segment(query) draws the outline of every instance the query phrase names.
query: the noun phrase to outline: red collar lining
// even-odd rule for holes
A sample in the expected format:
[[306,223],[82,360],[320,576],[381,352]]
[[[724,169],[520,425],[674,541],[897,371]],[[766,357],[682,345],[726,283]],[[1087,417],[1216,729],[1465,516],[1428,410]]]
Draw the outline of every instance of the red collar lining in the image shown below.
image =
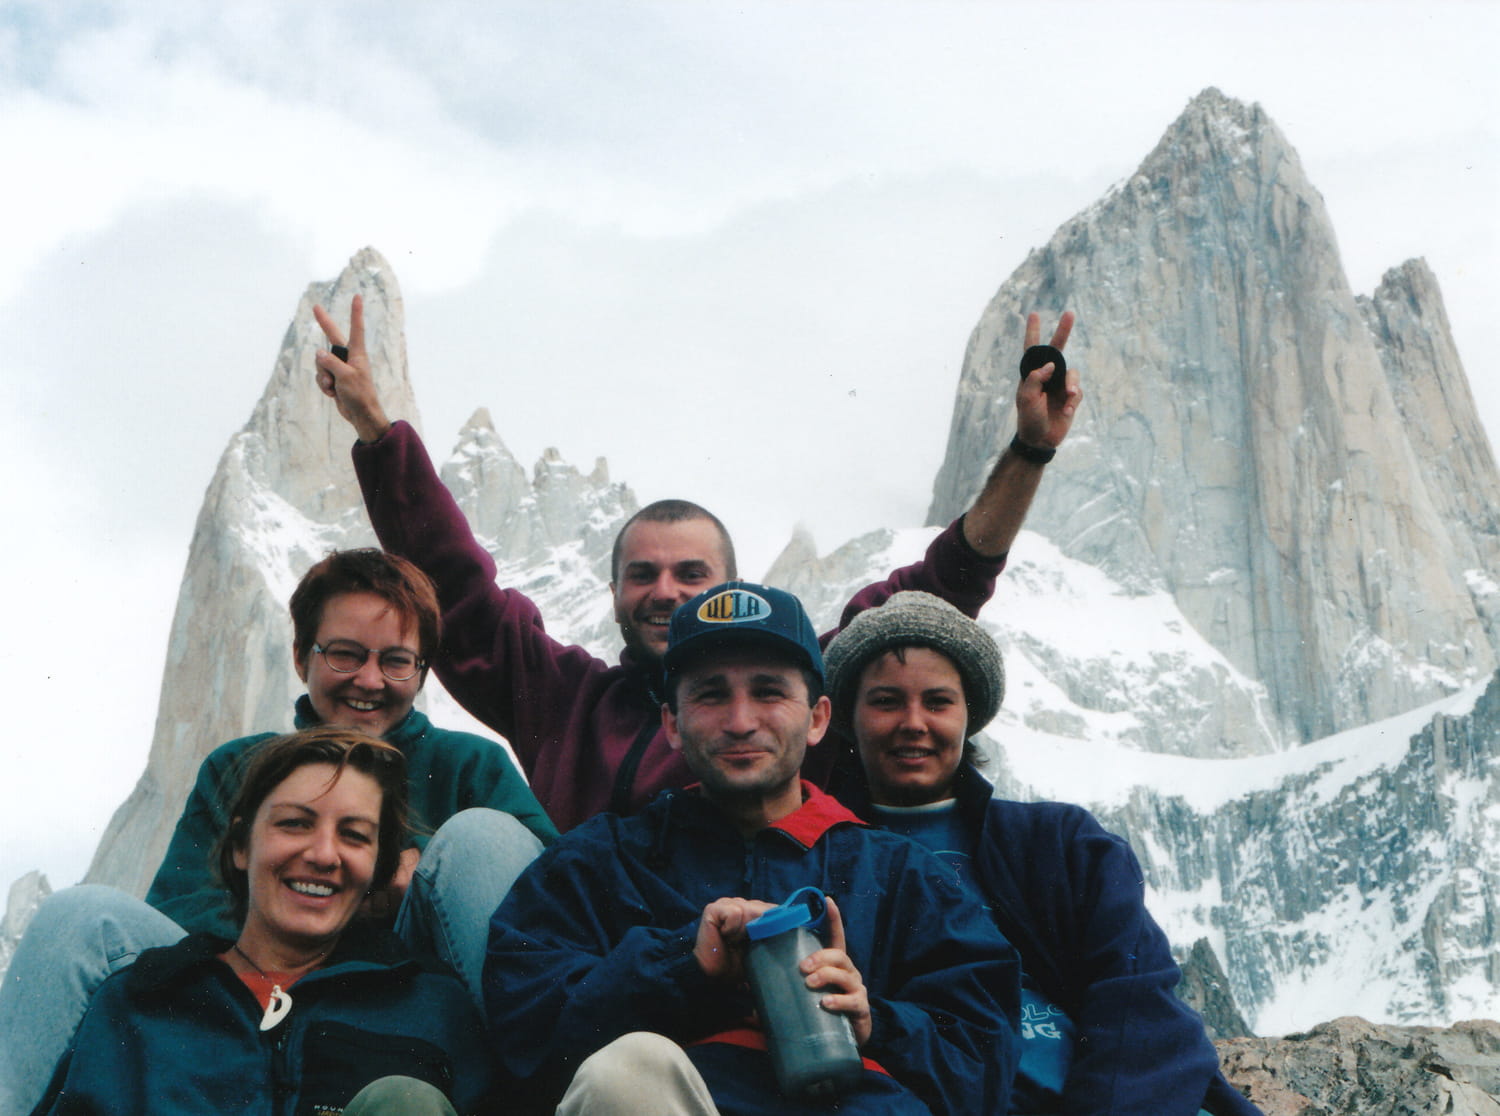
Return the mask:
[[767,827],[782,831],[809,849],[830,830],[840,823],[866,824],[837,800],[808,781],[803,780],[801,785],[805,797],[802,806],[788,815],[772,823]]
[[[783,832],[809,849],[828,832],[839,824],[849,823],[864,827],[870,826],[831,795],[804,779],[800,782],[804,800],[802,805],[786,816],[768,824],[765,828]],[[701,783],[693,783],[683,789],[704,798]]]

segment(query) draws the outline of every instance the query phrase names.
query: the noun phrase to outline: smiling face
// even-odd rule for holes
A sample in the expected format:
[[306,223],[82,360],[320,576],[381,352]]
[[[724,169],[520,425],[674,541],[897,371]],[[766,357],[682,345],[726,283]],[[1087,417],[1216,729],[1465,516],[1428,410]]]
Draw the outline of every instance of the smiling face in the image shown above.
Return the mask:
[[801,805],[800,767],[807,747],[820,741],[828,726],[830,706],[826,696],[811,703],[801,668],[756,648],[715,651],[701,663],[682,670],[676,684],[677,710],[664,709],[664,724],[670,744],[679,750],[708,797],[747,820],[751,830],[793,811]]
[[[297,673],[306,685],[313,710],[324,724],[355,728],[380,737],[407,717],[425,678],[425,672],[395,683],[382,675],[377,655],[369,656],[364,664],[352,674],[333,672],[322,655],[309,648],[294,648]],[[351,642],[377,652],[400,648],[419,655],[416,625],[380,596],[365,591],[336,595],[327,600],[317,627],[316,644],[323,647],[334,641]]]
[[310,956],[330,950],[369,892],[376,870],[382,800],[380,785],[364,772],[320,762],[299,766],[270,792],[260,804],[246,832],[245,844],[234,849],[233,866],[246,873],[247,916],[238,944],[263,968],[293,968]]
[[714,522],[701,517],[670,522],[640,520],[630,525],[622,539],[617,581],[611,583],[615,615],[626,645],[648,664],[659,661],[667,648],[668,622],[675,607],[728,578],[723,541]]
[[961,678],[954,664],[942,654],[921,646],[886,652],[869,663],[861,673],[851,713],[858,749],[873,799],[877,804],[907,806],[934,802],[951,796],[951,785],[963,755],[967,715]]

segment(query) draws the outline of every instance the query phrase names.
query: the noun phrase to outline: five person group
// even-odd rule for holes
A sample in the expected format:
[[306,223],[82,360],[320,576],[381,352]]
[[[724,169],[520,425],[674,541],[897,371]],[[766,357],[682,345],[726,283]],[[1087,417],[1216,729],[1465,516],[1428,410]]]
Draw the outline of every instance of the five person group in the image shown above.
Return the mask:
[[[145,902],[104,887],[72,887],[43,903],[0,988],[0,1113],[268,1112],[859,1113],[1255,1113],[1223,1079],[1200,1019],[1172,993],[1180,972],[1145,905],[1141,871],[1128,846],[1079,807],[996,800],[970,740],[998,712],[1005,688],[1000,651],[974,618],[989,599],[1051,454],[1063,442],[1082,396],[1071,369],[1063,392],[1045,392],[1054,364],[1021,380],[1015,432],[971,509],[935,538],[923,558],[853,596],[837,630],[819,638],[795,596],[738,579],[732,542],[718,518],[688,501],[662,500],[633,515],[616,536],[610,592],[626,648],[615,665],[553,639],[524,594],[495,586],[496,571],[408,423],[388,421],[373,384],[357,296],[347,338],[326,311],[315,310],[331,348],[317,355],[317,381],[357,432],[354,465],[382,550],[337,551],[310,569],[292,596],[293,666],[305,686],[290,735],[260,734],[221,746],[204,763]],[[846,1019],[863,1065],[834,1098],[785,1094],[771,1075],[767,1028],[746,985],[745,952],[754,921],[808,886],[827,895],[828,932],[797,974],[827,1012]],[[463,706],[510,741],[525,778],[497,744],[434,727],[413,705],[430,669]],[[1065,313],[1051,341],[1061,351],[1073,324]],[[1025,345],[1040,342],[1040,318],[1029,316]]]

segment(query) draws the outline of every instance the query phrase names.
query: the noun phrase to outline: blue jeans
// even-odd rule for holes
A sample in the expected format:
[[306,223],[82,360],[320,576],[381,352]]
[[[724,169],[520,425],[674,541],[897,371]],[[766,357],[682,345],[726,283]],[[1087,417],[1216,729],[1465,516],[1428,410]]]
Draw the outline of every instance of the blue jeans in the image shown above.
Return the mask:
[[140,900],[119,890],[98,885],[81,885],[55,893],[41,904],[16,949],[0,990],[0,1116],[27,1116],[42,1098],[55,1067],[71,1041],[94,990],[110,975],[130,965],[144,949],[171,944],[185,935],[181,927]]
[[[183,928],[139,899],[107,886],[81,885],[55,893],[41,905],[16,950],[0,990],[0,1116],[27,1116],[42,1099],[55,1067],[69,1045],[95,989],[110,975],[128,966],[145,949],[172,944],[184,936]],[[434,834],[424,851],[397,916],[396,930],[413,952],[429,954],[453,967],[482,1008],[481,980],[490,917],[517,877],[542,848],[539,840],[511,815],[478,807],[455,815]]]
[[436,957],[454,970],[464,982],[483,1016],[482,976],[491,918],[516,879],[543,849],[539,839],[510,814],[486,808],[474,808],[455,814],[437,830],[424,850],[397,915],[395,930],[414,953]]

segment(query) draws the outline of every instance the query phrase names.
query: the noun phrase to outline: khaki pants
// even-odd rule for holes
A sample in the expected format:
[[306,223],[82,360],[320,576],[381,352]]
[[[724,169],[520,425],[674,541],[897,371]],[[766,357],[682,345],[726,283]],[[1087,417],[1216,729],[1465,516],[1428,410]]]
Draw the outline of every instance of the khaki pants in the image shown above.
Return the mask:
[[556,1111],[558,1116],[720,1116],[704,1081],[679,1045],[664,1036],[648,1032],[636,1032],[623,1035],[582,1062]]

